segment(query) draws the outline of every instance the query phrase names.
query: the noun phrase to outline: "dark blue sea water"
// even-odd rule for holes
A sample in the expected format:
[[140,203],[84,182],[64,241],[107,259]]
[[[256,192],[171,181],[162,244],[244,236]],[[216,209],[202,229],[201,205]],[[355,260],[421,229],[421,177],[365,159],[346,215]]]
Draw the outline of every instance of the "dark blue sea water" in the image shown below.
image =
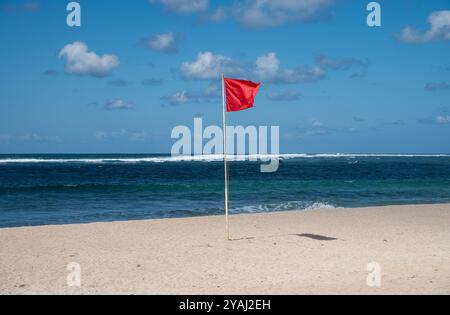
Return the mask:
[[[214,159],[203,161],[184,161],[161,155],[0,155],[0,227],[74,223],[121,220],[217,215],[223,213],[223,163]],[[230,162],[230,201],[231,213],[259,212],[287,210],[403,204],[438,203],[450,202],[450,155],[421,156],[417,155],[331,155],[283,155],[279,171],[275,173],[260,173],[260,162]]]

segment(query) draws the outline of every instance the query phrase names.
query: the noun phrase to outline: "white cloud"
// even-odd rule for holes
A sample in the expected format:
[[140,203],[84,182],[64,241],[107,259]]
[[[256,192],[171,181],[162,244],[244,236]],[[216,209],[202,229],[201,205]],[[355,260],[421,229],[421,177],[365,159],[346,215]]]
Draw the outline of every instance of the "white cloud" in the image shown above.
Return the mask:
[[244,71],[240,64],[231,58],[220,54],[214,54],[211,52],[199,52],[196,60],[191,62],[183,62],[180,67],[180,71],[182,76],[186,79],[199,80],[210,80],[219,79],[224,72],[227,75],[242,75]]
[[277,75],[279,71],[280,66],[280,62],[275,53],[272,52],[265,55],[258,57],[256,61],[256,73],[261,77],[272,77]]
[[450,115],[444,116],[440,115],[442,116],[439,116],[435,117],[435,122],[438,124],[450,124]]
[[171,32],[167,32],[169,33],[157,34],[152,36],[147,40],[147,44],[149,48],[155,51],[166,53],[175,53],[179,50],[178,49],[177,47],[180,36]]
[[268,27],[281,25],[292,22],[299,21],[305,22],[308,21],[314,21],[324,17],[328,17],[330,13],[328,10],[334,2],[334,0],[279,0],[275,1],[269,0],[246,0],[237,3],[228,8],[229,13],[238,20],[242,25],[253,27]]
[[326,75],[326,71],[320,67],[316,66],[292,69],[283,69],[280,62],[275,53],[272,52],[257,58],[253,67],[244,64],[230,57],[219,54],[214,54],[210,52],[201,52],[197,55],[197,59],[191,62],[187,61],[182,63],[179,70],[183,78],[190,80],[213,80],[220,79],[222,72],[227,76],[248,77],[268,83],[297,83],[314,82],[323,79]]
[[135,107],[132,104],[121,99],[115,99],[117,100],[110,101],[106,103],[105,104],[104,108],[108,110],[118,110],[131,109]]
[[429,29],[424,32],[419,31],[409,26],[405,27],[400,34],[399,38],[402,42],[409,43],[425,43],[433,41],[443,41],[450,40],[450,11],[436,11],[430,14],[428,18]]
[[171,95],[162,97],[163,100],[166,100],[169,105],[179,105],[198,102],[197,98],[192,98],[186,90],[184,90]]
[[277,83],[297,83],[314,82],[323,79],[326,75],[326,71],[319,67],[315,66],[308,68],[284,69],[281,68],[281,64],[275,53],[272,52],[257,58],[256,63],[255,74],[259,80],[266,82]]
[[179,92],[174,93],[174,94],[162,97],[161,99],[166,101],[168,105],[174,106],[179,105],[197,103],[204,102],[208,102],[220,101],[221,97],[221,88],[217,85],[209,85],[205,90],[200,92],[198,91],[188,91],[184,90]]
[[65,71],[68,73],[80,75],[89,75],[97,77],[102,77],[110,75],[113,69],[119,65],[119,58],[114,55],[107,55],[107,54],[100,56],[95,53],[88,50],[88,47],[85,43],[76,41],[65,46],[59,53],[59,58],[65,60]]
[[209,0],[148,0],[152,4],[156,3],[162,5],[166,10],[174,12],[181,14],[187,14],[194,13],[203,12],[207,10],[209,5]]

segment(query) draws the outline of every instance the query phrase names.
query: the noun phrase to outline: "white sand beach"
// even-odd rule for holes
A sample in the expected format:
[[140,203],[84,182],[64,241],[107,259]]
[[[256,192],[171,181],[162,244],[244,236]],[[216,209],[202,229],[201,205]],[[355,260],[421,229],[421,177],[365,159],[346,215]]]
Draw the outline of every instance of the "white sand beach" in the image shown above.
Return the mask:
[[[0,229],[0,294],[7,294],[123,294],[347,294],[430,293],[450,294],[450,204],[435,205],[395,206],[354,209],[337,209],[240,215],[231,216],[231,241],[224,240],[224,220],[223,216],[156,220]],[[71,261],[80,265],[81,285],[77,287],[68,287],[66,279],[69,273],[66,269]],[[367,267],[371,262],[380,267],[380,287],[367,285]]]

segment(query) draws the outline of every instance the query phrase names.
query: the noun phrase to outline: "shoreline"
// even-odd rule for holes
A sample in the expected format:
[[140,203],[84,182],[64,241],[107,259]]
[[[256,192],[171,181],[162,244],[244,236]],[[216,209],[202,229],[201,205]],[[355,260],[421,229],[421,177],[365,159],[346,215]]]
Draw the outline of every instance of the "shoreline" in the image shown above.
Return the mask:
[[[304,211],[284,211],[250,214],[235,214],[230,217],[231,242],[224,239],[224,219],[223,215],[178,218],[5,228],[0,229],[0,294],[50,293],[55,294],[253,294],[304,294],[357,293],[366,294],[427,293],[450,294],[450,204],[429,204],[425,205],[391,206],[360,208],[340,208]],[[67,286],[67,265],[74,262],[79,263],[81,271],[81,287]],[[379,264],[381,272],[381,285],[373,287],[366,284],[372,263]]]
[[[201,215],[185,217],[155,218],[140,219],[120,220],[102,221],[98,221],[75,223],[48,224],[38,225],[19,226],[7,227],[0,227],[0,231],[4,230],[41,228],[50,227],[64,227],[77,226],[101,224],[118,223],[143,222],[165,221],[176,220],[186,220],[198,218],[218,218],[223,217],[224,222],[225,220],[224,214],[219,214],[215,215]],[[358,207],[341,207],[305,209],[291,210],[280,210],[259,212],[233,213],[229,214],[231,218],[242,216],[263,215],[267,214],[267,215],[279,213],[296,213],[319,212],[323,212],[339,210],[358,209],[362,210],[367,209],[375,209],[391,207],[404,207],[427,206],[450,206],[450,202],[448,203],[431,203],[409,204],[400,204],[376,206]]]

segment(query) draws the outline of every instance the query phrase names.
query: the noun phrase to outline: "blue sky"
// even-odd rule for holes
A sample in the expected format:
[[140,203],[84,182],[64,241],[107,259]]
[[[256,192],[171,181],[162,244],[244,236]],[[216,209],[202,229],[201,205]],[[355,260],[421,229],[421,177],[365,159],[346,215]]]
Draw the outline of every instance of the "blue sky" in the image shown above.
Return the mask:
[[285,0],[269,2],[258,0],[228,1],[187,0],[81,1],[82,27],[69,27],[66,23],[68,1],[18,1],[0,0],[0,35],[2,46],[0,53],[0,153],[168,153],[174,141],[170,137],[172,128],[178,125],[193,125],[193,117],[201,115],[205,124],[221,125],[221,104],[218,75],[223,70],[230,76],[263,82],[254,109],[229,115],[229,123],[237,125],[280,125],[280,148],[282,152],[385,152],[450,153],[450,3],[444,0],[426,1],[407,0],[379,1],[382,9],[382,27],[369,28],[366,23],[368,1],[352,0]]

